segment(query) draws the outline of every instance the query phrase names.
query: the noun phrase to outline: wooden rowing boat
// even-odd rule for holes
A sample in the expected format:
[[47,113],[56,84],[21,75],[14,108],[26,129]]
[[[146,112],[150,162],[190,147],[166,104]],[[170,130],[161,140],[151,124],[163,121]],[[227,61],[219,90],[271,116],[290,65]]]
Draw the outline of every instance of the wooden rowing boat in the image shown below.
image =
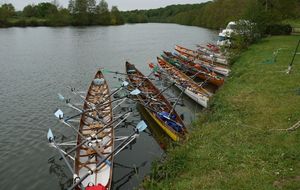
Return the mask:
[[[77,135],[77,146],[86,139],[94,135],[98,131],[102,129],[103,131],[99,133],[91,143],[92,144],[84,144],[76,150],[75,159],[75,174],[80,178],[89,172],[95,169],[97,164],[105,157],[109,155],[114,150],[114,131],[113,126],[103,129],[106,124],[112,121],[113,116],[112,111],[111,99],[109,95],[110,94],[108,85],[100,69],[96,74],[88,90],[83,108],[83,110],[88,110],[92,108],[96,108],[93,111],[82,114],[79,127],[79,131],[84,137]],[[108,190],[111,188],[113,167],[113,154],[94,172],[85,179],[81,184],[87,189]],[[90,147],[93,146],[93,149]]]
[[228,63],[226,59],[222,58],[215,57],[199,53],[199,52],[193,50],[177,45],[176,44],[175,49],[176,51],[184,53],[194,57],[200,60],[204,61],[209,62],[220,65],[228,65]]
[[158,57],[157,58],[158,64],[163,71],[167,74],[171,81],[175,83],[176,87],[177,87],[181,90],[183,90],[185,94],[198,103],[207,109],[208,105],[209,97],[213,94],[207,91],[206,91],[202,88],[201,87],[201,83],[200,85],[198,84],[189,77],[175,67],[170,64],[162,59]]
[[207,82],[217,86],[220,86],[224,84],[224,78],[219,76],[213,72],[212,72],[207,69],[202,67],[198,67],[194,64],[190,64],[187,62],[174,55],[170,52],[163,51],[165,55],[162,55],[163,59],[179,69],[183,69],[187,71],[187,73],[191,75],[195,75],[199,78],[203,80],[207,81]]
[[172,140],[177,141],[184,138],[187,131],[185,126],[182,120],[175,110],[174,110],[169,102],[159,90],[155,86],[151,81],[151,80],[146,77],[132,64],[126,61],[126,71],[129,80],[133,87],[139,89],[142,93],[137,96],[139,102],[145,109],[151,117],[164,131]]
[[226,59],[226,57],[220,52],[213,51],[207,47],[201,45],[197,45],[197,52],[201,54],[206,54],[208,56],[213,55],[211,56],[217,57],[222,59]]
[[206,62],[198,59],[193,56],[190,55],[186,53],[182,52],[178,50],[176,51],[179,53],[173,53],[181,59],[193,66],[198,66],[214,72],[224,76],[229,76],[230,71],[231,70],[222,66],[217,66],[211,63]]

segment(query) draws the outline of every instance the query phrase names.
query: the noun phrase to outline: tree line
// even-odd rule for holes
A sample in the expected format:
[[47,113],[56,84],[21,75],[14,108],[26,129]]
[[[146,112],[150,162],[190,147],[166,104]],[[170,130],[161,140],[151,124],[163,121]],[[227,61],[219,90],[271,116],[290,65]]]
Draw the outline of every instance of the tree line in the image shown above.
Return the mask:
[[288,19],[300,19],[300,0],[214,0],[199,4],[173,5],[162,8],[146,10],[137,10],[120,12],[115,5],[109,10],[107,2],[103,0],[97,3],[97,0],[70,0],[68,8],[64,8],[57,5],[56,1],[49,3],[43,3],[28,5],[21,11],[15,11],[13,4],[3,4],[0,8],[0,26],[36,26],[43,25],[47,26],[86,25],[118,25],[126,23],[144,23],[151,22],[174,23],[205,27],[215,29],[224,28],[229,21],[243,19],[249,20],[257,24],[261,31],[265,31],[268,25],[281,22]]
[[126,22],[131,23],[153,22],[174,23],[205,27],[215,29],[224,28],[229,21],[233,21],[241,19],[249,20],[258,25],[261,30],[265,30],[268,24],[273,24],[282,22],[283,20],[292,19],[300,19],[300,0],[213,0],[201,4],[181,5],[173,5],[162,8],[146,10],[137,10],[122,12],[123,15]]
[[117,6],[113,6],[109,11],[108,4],[105,0],[101,0],[98,4],[95,0],[70,0],[69,3],[68,8],[61,7],[54,1],[51,3],[46,2],[40,3],[36,5],[32,4],[25,6],[22,11],[15,11],[13,4],[4,4],[0,6],[0,27],[15,26],[63,26],[72,25],[76,26],[95,25],[119,25],[124,24],[124,20]]

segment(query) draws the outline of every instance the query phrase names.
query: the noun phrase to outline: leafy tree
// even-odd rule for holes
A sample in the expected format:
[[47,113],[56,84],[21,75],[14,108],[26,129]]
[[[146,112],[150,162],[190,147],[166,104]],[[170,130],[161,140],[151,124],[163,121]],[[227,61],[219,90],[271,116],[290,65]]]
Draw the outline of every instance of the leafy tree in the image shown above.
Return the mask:
[[112,6],[111,13],[111,24],[113,25],[117,25],[124,24],[124,20],[122,16],[117,7],[118,6]]
[[28,5],[24,7],[23,10],[23,16],[26,17],[36,17],[37,15],[37,11],[35,5]]
[[108,13],[109,11],[108,7],[108,3],[104,0],[101,0],[98,5],[97,8],[97,12],[100,14]]
[[98,19],[97,17],[97,24],[104,25],[110,25],[111,23],[111,16],[109,11],[107,2],[105,0],[101,0],[98,5],[97,8],[98,17],[97,15]]
[[96,4],[96,0],[87,0],[87,12],[91,14],[96,14],[97,8]]
[[88,12],[87,11],[88,5],[87,0],[75,0],[75,4],[73,16],[74,22],[72,22],[76,25],[87,25],[89,20],[88,16]]
[[71,15],[68,9],[62,8],[63,9],[59,9],[57,13],[50,16],[48,21],[48,25],[53,26],[63,26],[70,25],[71,23]]
[[50,3],[40,3],[36,6],[35,6],[37,17],[44,18],[51,15],[56,14],[58,12],[57,8],[54,4]]
[[14,6],[10,3],[8,4],[4,4],[1,6],[2,12],[3,10],[3,15],[1,16],[8,17],[6,18],[11,17],[15,15],[15,10]]
[[71,14],[75,14],[75,0],[69,0],[68,9]]

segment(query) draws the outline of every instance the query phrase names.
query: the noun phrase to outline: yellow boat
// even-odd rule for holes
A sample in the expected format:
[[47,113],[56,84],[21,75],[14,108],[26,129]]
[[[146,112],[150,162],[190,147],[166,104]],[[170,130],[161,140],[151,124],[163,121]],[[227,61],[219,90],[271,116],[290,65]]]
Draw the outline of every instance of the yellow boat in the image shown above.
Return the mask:
[[145,77],[140,71],[136,69],[136,67],[128,62],[126,62],[126,71],[130,82],[133,88],[136,88],[142,92],[137,95],[138,101],[146,110],[151,117],[164,131],[173,141],[178,141],[184,138],[187,131],[185,125],[180,117],[172,107],[172,106],[169,102],[163,95],[154,85],[149,78]]

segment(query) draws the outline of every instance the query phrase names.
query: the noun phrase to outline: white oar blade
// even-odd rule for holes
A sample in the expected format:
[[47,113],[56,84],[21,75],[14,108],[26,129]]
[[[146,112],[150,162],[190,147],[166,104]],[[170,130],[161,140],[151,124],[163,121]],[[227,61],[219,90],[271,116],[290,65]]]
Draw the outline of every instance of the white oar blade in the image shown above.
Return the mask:
[[144,131],[147,127],[147,125],[143,120],[141,121],[137,124],[137,128],[139,132],[140,132]]
[[61,111],[63,110],[58,109],[54,114],[58,119],[62,119],[64,115],[65,114]]
[[126,81],[123,81],[122,86],[123,87],[125,87],[129,85],[130,84]]
[[57,95],[58,95],[59,100],[64,101],[65,99],[65,98],[62,94],[58,93]]
[[142,92],[138,89],[136,89],[132,91],[129,93],[132,95],[138,95]]
[[47,139],[50,141],[52,141],[54,138],[54,136],[51,129],[49,128],[47,135]]

